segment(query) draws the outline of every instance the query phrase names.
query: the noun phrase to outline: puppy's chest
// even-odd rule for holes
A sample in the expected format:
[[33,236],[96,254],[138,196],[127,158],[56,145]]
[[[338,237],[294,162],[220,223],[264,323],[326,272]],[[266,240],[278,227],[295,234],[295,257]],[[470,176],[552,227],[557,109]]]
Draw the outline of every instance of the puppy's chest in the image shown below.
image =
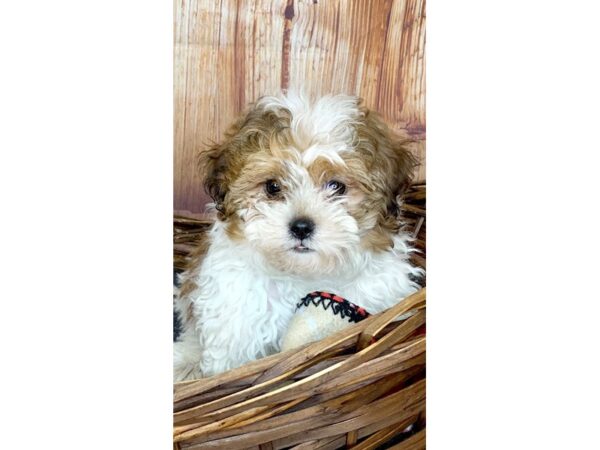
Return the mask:
[[285,327],[302,298],[314,291],[326,291],[342,296],[350,301],[366,308],[371,312],[378,312],[391,304],[399,295],[407,295],[411,290],[400,281],[404,278],[396,273],[391,276],[383,272],[374,273],[368,270],[363,273],[348,280],[324,278],[316,280],[304,280],[296,278],[275,278],[259,272],[240,270],[227,270],[219,273],[201,277],[199,295],[196,299],[196,306],[203,317],[220,316],[227,315],[238,318],[254,327],[263,325]]
[[303,298],[311,292],[323,291],[338,295],[360,306],[366,307],[371,312],[378,312],[389,305],[395,294],[399,294],[398,286],[386,284],[387,280],[372,276],[360,275],[351,280],[330,279],[312,280],[292,280],[284,282],[271,281],[272,291],[269,295],[269,301],[275,303],[283,302],[287,303],[292,302],[294,311]]
[[414,287],[407,277],[407,272],[411,268],[405,261],[390,254],[372,260],[360,273],[344,277],[325,277],[318,279],[305,279],[294,277],[277,276],[262,270],[260,265],[253,265],[238,256],[232,257],[231,253],[221,254],[210,252],[201,270],[195,277],[197,289],[191,296],[194,311],[197,319],[196,326],[202,334],[208,336],[229,332],[247,337],[257,335],[262,342],[275,342],[286,329],[301,299],[312,291],[327,291],[341,296],[373,313],[377,313],[390,306],[396,301],[414,291]]

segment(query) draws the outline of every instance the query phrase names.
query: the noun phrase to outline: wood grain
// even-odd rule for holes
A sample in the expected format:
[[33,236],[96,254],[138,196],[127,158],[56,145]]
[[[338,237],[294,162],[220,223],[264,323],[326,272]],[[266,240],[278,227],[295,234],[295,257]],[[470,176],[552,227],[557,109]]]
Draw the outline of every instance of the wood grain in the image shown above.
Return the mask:
[[252,101],[262,95],[275,93],[282,88],[302,88],[311,96],[329,93],[345,93],[360,95],[369,107],[379,111],[393,128],[418,140],[413,149],[422,162],[417,174],[417,180],[425,180],[425,0],[175,0],[174,56],[174,209],[179,213],[189,215],[203,212],[207,198],[203,191],[195,161],[197,152],[209,142],[219,140],[229,123]]

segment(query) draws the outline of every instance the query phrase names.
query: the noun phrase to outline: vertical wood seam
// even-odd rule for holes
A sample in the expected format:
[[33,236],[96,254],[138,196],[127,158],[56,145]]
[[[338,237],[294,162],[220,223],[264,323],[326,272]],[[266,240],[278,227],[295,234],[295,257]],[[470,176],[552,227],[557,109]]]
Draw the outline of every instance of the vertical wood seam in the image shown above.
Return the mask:
[[[188,4],[189,12],[187,12],[187,20],[185,44],[186,44],[185,59],[185,73],[184,78],[183,101],[183,113],[181,133],[182,137],[182,146],[186,148],[186,138],[185,140],[187,125],[187,111],[189,79],[190,62],[189,59],[189,46],[190,26],[193,15],[191,13],[191,2]],[[174,197],[183,196],[186,200],[191,196],[187,185],[184,185],[184,193],[181,192],[181,187],[179,187],[179,192],[175,193]],[[180,0],[182,5],[181,8],[182,13],[185,13],[185,4],[184,0]],[[179,176],[183,177],[180,164],[179,172]]]
[[294,11],[294,0],[287,0],[286,7],[284,11],[284,26],[282,47],[281,86],[281,90],[288,90],[290,79],[290,63],[291,41],[291,36],[292,22],[295,14]]
[[[334,30],[334,43],[333,56],[332,60],[335,61],[337,60],[338,51],[339,33],[339,26],[340,20],[341,8],[337,8],[336,12]],[[312,3],[314,4],[318,4],[316,0]]]
[[377,82],[377,92],[375,104],[378,111],[381,107],[380,102],[380,98],[382,86],[382,78],[384,63],[384,61],[388,43],[388,39],[390,22],[393,6],[394,1],[390,2],[390,7],[387,13],[386,23],[384,44],[382,48],[380,64],[378,77]]
[[[239,23],[240,10],[241,4],[237,3],[236,5],[234,25],[233,46],[233,55],[234,77],[238,81],[244,74],[244,69],[240,70],[241,58],[238,57],[238,53],[239,49],[238,44]],[[237,94],[233,101],[237,101],[237,104],[234,103],[234,109],[239,112],[243,106],[243,98],[244,83],[239,83],[238,88],[234,90]]]

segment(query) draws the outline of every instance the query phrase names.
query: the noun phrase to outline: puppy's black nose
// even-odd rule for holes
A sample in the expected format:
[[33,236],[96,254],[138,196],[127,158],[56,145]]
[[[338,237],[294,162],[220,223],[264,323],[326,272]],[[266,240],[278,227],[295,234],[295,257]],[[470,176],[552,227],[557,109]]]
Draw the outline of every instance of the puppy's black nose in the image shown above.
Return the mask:
[[290,231],[293,236],[301,240],[306,238],[310,236],[314,231],[315,225],[313,221],[307,218],[298,218],[293,221],[290,225]]

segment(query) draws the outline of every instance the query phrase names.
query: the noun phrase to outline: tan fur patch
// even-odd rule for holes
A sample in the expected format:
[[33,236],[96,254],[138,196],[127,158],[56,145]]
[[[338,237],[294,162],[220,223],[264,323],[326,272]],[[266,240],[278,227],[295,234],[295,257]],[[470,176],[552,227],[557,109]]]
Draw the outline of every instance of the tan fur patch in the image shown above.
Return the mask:
[[[374,233],[397,233],[399,227],[398,214],[399,210],[397,199],[410,184],[417,161],[408,149],[409,140],[402,138],[392,131],[377,114],[364,108],[360,108],[364,114],[363,118],[356,127],[359,142],[356,148],[366,165],[370,180],[365,183],[370,192],[366,201],[372,201],[372,207],[378,211],[378,224],[381,230],[373,229]],[[370,238],[370,242],[384,242],[382,238]]]
[[[219,219],[227,223],[226,233],[233,240],[240,241],[244,239],[241,229],[241,219],[235,214],[242,206],[243,202],[253,201],[247,195],[259,197],[263,194],[260,183],[271,177],[283,176],[279,166],[272,158],[277,149],[288,147],[292,142],[289,130],[290,112],[283,109],[276,112],[253,108],[245,116],[234,123],[227,132],[224,141],[200,153],[199,164],[204,175],[205,187],[215,202]],[[250,165],[253,171],[247,170]]]

